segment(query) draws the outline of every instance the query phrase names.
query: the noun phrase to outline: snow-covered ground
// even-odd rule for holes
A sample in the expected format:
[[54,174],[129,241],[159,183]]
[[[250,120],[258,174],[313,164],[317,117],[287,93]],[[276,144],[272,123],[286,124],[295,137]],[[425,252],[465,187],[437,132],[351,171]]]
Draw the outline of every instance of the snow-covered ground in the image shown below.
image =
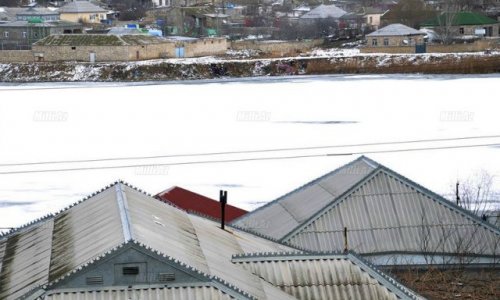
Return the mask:
[[[11,163],[168,155],[297,147],[339,145],[378,142],[500,134],[499,104],[494,94],[500,83],[500,74],[471,76],[397,75],[356,75],[310,76],[213,80],[158,83],[138,83],[4,84],[0,88],[0,227],[18,226],[44,214],[55,211],[118,179],[122,179],[153,194],[176,184],[216,199],[220,188],[228,190],[230,203],[249,209],[254,208],[283,194],[358,157],[358,153],[377,150],[486,143],[500,143],[498,138],[431,144],[351,147],[293,151],[174,157],[165,158],[50,165],[4,166]],[[500,146],[446,150],[366,154],[378,161],[438,193],[449,194],[457,177],[464,178],[483,168],[495,176],[494,183],[500,189]],[[15,174],[1,174],[10,171],[132,165],[150,165],[115,169]],[[202,161],[310,155],[356,153],[352,155],[197,164],[176,164]]]

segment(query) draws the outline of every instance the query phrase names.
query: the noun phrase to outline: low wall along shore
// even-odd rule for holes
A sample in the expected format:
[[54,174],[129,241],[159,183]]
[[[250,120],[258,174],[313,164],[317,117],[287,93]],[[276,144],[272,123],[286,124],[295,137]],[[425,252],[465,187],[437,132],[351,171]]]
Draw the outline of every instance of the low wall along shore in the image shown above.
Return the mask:
[[42,81],[54,82],[65,81],[150,81],[196,79],[207,79],[225,77],[281,76],[290,75],[347,74],[416,73],[439,74],[463,74],[496,73],[500,72],[500,52],[491,54],[468,54],[456,55],[452,54],[420,55],[363,55],[347,57],[316,57],[242,60],[201,60],[188,63],[180,63],[175,60],[116,63],[22,63],[0,64],[0,81],[7,82],[19,82]]

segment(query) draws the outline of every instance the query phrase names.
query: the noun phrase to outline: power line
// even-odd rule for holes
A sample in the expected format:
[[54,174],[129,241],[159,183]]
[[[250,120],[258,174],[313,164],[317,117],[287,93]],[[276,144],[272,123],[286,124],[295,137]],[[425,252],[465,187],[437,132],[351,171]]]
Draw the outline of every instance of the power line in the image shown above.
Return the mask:
[[164,158],[189,157],[198,156],[212,156],[221,155],[240,154],[263,153],[289,151],[308,150],[312,150],[334,148],[344,148],[351,147],[372,146],[405,144],[436,142],[454,141],[478,139],[495,138],[500,138],[500,135],[488,135],[484,136],[473,136],[453,138],[427,139],[422,139],[401,141],[379,142],[368,143],[350,144],[339,145],[321,146],[299,147],[264,149],[251,150],[233,151],[212,152],[198,153],[178,154],[147,156],[124,157],[114,158],[103,158],[79,160],[66,160],[52,161],[32,162],[8,163],[0,164],[0,167],[24,166],[33,165],[58,164],[81,163],[102,162],[109,161],[132,160],[140,160]]
[[17,171],[8,171],[0,172],[0,175],[15,174],[40,173],[74,171],[95,170],[110,169],[133,168],[139,167],[160,166],[170,166],[189,165],[200,164],[225,163],[255,161],[276,160],[321,157],[345,156],[365,154],[384,153],[419,151],[440,150],[449,149],[470,148],[477,147],[498,146],[500,143],[491,143],[487,144],[465,145],[450,146],[414,148],[410,149],[386,150],[364,151],[357,152],[333,153],[304,155],[284,156],[264,157],[218,160],[207,160],[191,161],[167,163],[147,164],[136,164],[113,166],[89,167],[77,167],[73,168],[51,169],[31,170]]

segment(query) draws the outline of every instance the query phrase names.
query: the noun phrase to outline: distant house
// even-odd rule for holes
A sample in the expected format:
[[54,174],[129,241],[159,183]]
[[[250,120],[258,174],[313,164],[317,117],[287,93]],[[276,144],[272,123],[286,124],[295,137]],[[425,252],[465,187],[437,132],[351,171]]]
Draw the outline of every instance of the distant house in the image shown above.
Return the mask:
[[391,24],[371,33],[366,35],[367,43],[367,47],[377,47],[400,46],[414,46],[417,44],[423,43],[423,38],[425,35],[425,33],[412,28],[402,24]]
[[445,28],[449,28],[451,32],[449,33],[454,37],[462,38],[475,36],[478,37],[497,37],[500,35],[499,28],[499,21],[493,19],[478,13],[472,12],[459,12],[451,14],[449,13],[444,13],[433,19],[424,22],[421,26],[423,28],[434,29],[437,33],[442,32]]
[[28,19],[30,20],[0,23],[0,50],[24,50],[31,49],[32,44],[44,38],[53,34],[65,34],[82,33],[82,25],[74,22],[58,21],[51,21],[45,22],[40,19]]
[[256,299],[269,300],[352,299],[363,300],[379,299],[384,300],[418,300],[423,298],[352,252],[334,253],[308,253],[244,231],[229,227],[222,231],[217,222],[195,215],[166,204],[122,182],[117,182],[54,215],[50,215],[0,236],[0,300],[31,299],[60,300],[134,299],[149,300],[167,299],[188,300],[252,300]]
[[16,13],[16,19],[19,21],[27,21],[31,19],[40,19],[44,21],[56,21],[60,20],[60,14],[58,10],[45,8],[41,7],[42,8],[36,7],[30,7],[26,9],[24,9]]
[[300,19],[305,20],[309,20],[328,19],[332,18],[333,19],[338,19],[342,16],[346,14],[347,12],[340,8],[334,5],[323,5],[323,4],[318,6],[306,13],[301,16]]
[[364,7],[360,9],[359,13],[363,15],[364,24],[370,29],[374,30],[378,30],[381,23],[381,18],[384,14],[386,11],[380,8],[374,7]]
[[[165,202],[174,204],[176,206],[181,209],[203,215],[220,220],[221,218],[221,207],[219,201],[215,200],[179,187],[173,187],[158,194],[155,197]],[[225,219],[227,223],[247,213],[247,211],[231,205],[227,203],[225,213]]]
[[16,50],[31,49],[31,44],[51,34],[57,34],[82,33],[82,25],[77,23],[60,21],[59,12],[53,9],[33,7],[26,8],[14,7],[2,7],[0,10],[0,50]]
[[106,15],[108,11],[88,1],[74,1],[66,4],[60,8],[60,18],[63,20],[72,22],[95,23],[99,23],[103,20],[107,20],[107,15]]

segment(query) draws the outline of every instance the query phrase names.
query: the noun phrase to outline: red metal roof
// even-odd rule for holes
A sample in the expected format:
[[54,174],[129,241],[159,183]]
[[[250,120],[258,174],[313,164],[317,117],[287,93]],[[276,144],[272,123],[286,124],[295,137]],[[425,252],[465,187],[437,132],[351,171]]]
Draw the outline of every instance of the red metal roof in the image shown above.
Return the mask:
[[[189,212],[193,212],[220,220],[221,216],[221,210],[219,201],[207,197],[179,187],[174,187],[156,195],[156,197],[165,202],[169,202],[180,208]],[[247,213],[247,211],[228,204],[226,204],[226,210],[225,215],[226,223],[231,221]]]

